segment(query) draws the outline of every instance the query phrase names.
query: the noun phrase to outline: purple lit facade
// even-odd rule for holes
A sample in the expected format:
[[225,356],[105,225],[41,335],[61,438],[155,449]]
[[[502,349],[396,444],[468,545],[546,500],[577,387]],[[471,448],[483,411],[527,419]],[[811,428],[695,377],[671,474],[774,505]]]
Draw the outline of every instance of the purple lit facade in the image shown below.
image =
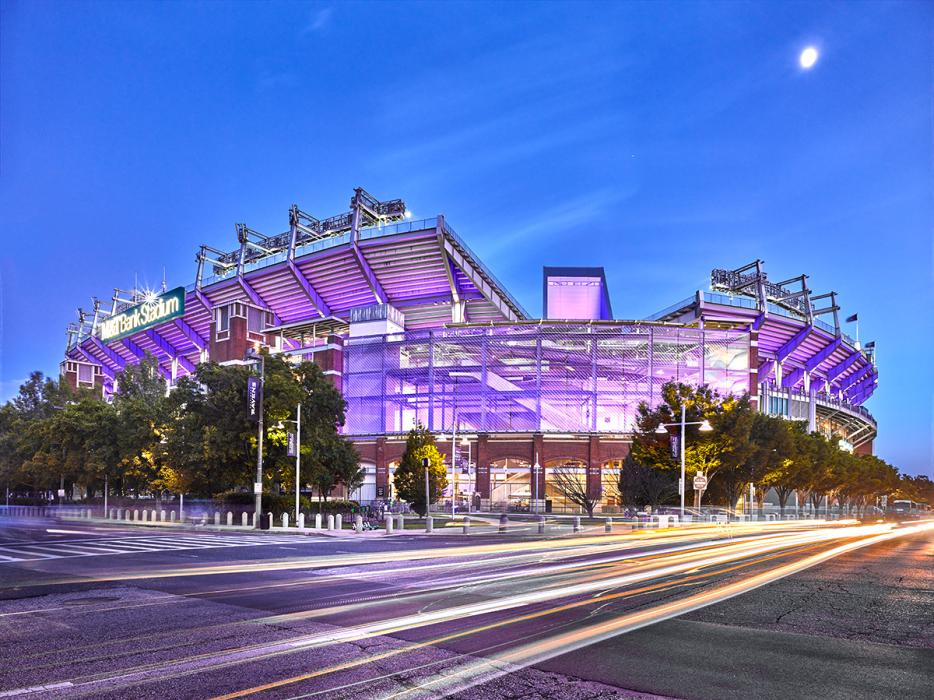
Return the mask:
[[106,394],[113,392],[115,377],[126,365],[152,353],[170,385],[205,361],[242,363],[248,348],[262,346],[290,358],[315,360],[342,391],[348,403],[346,433],[356,444],[368,477],[355,498],[366,502],[392,497],[392,468],[401,455],[406,432],[419,422],[437,433],[457,483],[455,498],[483,506],[562,507],[549,475],[557,467],[573,470],[610,513],[616,506],[607,488],[626,453],[638,403],[658,404],[660,385],[669,380],[711,386],[724,394],[748,392],[760,410],[809,422],[810,428],[837,436],[856,451],[871,451],[877,425],[863,405],[878,384],[874,358],[839,330],[835,294],[812,295],[803,277],[772,284],[758,262],[740,269],[713,271],[711,291],[701,291],[643,321],[613,321],[603,268],[545,268],[543,291],[547,320],[533,320],[441,216],[411,221],[401,200],[380,201],[358,188],[347,212],[321,220],[291,206],[288,231],[268,236],[239,223],[236,250],[200,247],[195,282],[184,289],[184,312],[113,340],[102,340],[104,322],[151,302],[152,293],[117,290],[107,306],[98,300],[70,326],[62,375],[75,386],[98,386]]

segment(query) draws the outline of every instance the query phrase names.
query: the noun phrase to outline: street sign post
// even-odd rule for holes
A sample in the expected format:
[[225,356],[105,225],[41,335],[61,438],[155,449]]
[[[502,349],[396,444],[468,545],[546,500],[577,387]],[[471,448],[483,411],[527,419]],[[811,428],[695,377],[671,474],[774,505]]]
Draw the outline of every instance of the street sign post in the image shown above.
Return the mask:
[[698,474],[694,477],[693,482],[693,486],[695,491],[702,491],[706,489],[707,483],[707,476]]

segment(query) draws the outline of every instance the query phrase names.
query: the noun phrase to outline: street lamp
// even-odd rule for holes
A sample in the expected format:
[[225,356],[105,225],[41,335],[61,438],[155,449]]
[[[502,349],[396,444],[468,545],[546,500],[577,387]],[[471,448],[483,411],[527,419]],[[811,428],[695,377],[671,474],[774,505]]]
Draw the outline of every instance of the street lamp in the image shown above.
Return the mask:
[[257,414],[258,412],[258,433],[256,479],[254,486],[255,501],[254,512],[255,523],[254,528],[261,529],[262,505],[263,459],[263,437],[264,429],[262,400],[263,392],[263,385],[265,374],[265,356],[257,348],[251,347],[247,352],[246,360],[259,361],[260,369],[259,392]]
[[700,425],[699,430],[703,432],[708,432],[713,430],[708,420],[690,422],[686,422],[686,406],[682,402],[681,411],[681,419],[679,423],[659,424],[655,431],[656,434],[668,434],[668,428],[680,426],[681,433],[680,438],[680,480],[679,484],[680,500],[680,513],[682,519],[685,514],[685,492],[686,488],[685,479],[685,430],[687,425]]
[[292,420],[288,419],[284,421],[280,421],[277,428],[283,428],[283,422],[296,424],[296,434],[295,455],[296,459],[295,474],[295,514],[294,514],[296,525],[298,522],[298,518],[300,510],[300,459],[301,437],[301,403],[297,404],[297,420]]

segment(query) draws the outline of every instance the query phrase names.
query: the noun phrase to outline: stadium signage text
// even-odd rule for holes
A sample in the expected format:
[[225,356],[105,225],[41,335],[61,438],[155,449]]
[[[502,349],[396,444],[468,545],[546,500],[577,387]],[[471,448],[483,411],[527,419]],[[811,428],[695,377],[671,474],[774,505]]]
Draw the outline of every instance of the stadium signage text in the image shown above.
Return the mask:
[[100,327],[100,339],[106,342],[118,340],[156,325],[183,315],[185,306],[185,287],[178,287],[159,296],[151,301],[147,301],[127,309],[122,312],[102,321]]

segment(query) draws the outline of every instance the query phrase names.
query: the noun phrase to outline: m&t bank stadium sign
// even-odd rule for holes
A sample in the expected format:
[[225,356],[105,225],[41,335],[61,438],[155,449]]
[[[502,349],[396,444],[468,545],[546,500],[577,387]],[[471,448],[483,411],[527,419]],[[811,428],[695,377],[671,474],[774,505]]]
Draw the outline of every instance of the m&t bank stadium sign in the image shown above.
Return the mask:
[[151,301],[147,301],[127,309],[122,312],[102,321],[100,327],[100,340],[107,342],[120,339],[181,316],[184,314],[185,298],[185,287],[178,287],[159,296]]

